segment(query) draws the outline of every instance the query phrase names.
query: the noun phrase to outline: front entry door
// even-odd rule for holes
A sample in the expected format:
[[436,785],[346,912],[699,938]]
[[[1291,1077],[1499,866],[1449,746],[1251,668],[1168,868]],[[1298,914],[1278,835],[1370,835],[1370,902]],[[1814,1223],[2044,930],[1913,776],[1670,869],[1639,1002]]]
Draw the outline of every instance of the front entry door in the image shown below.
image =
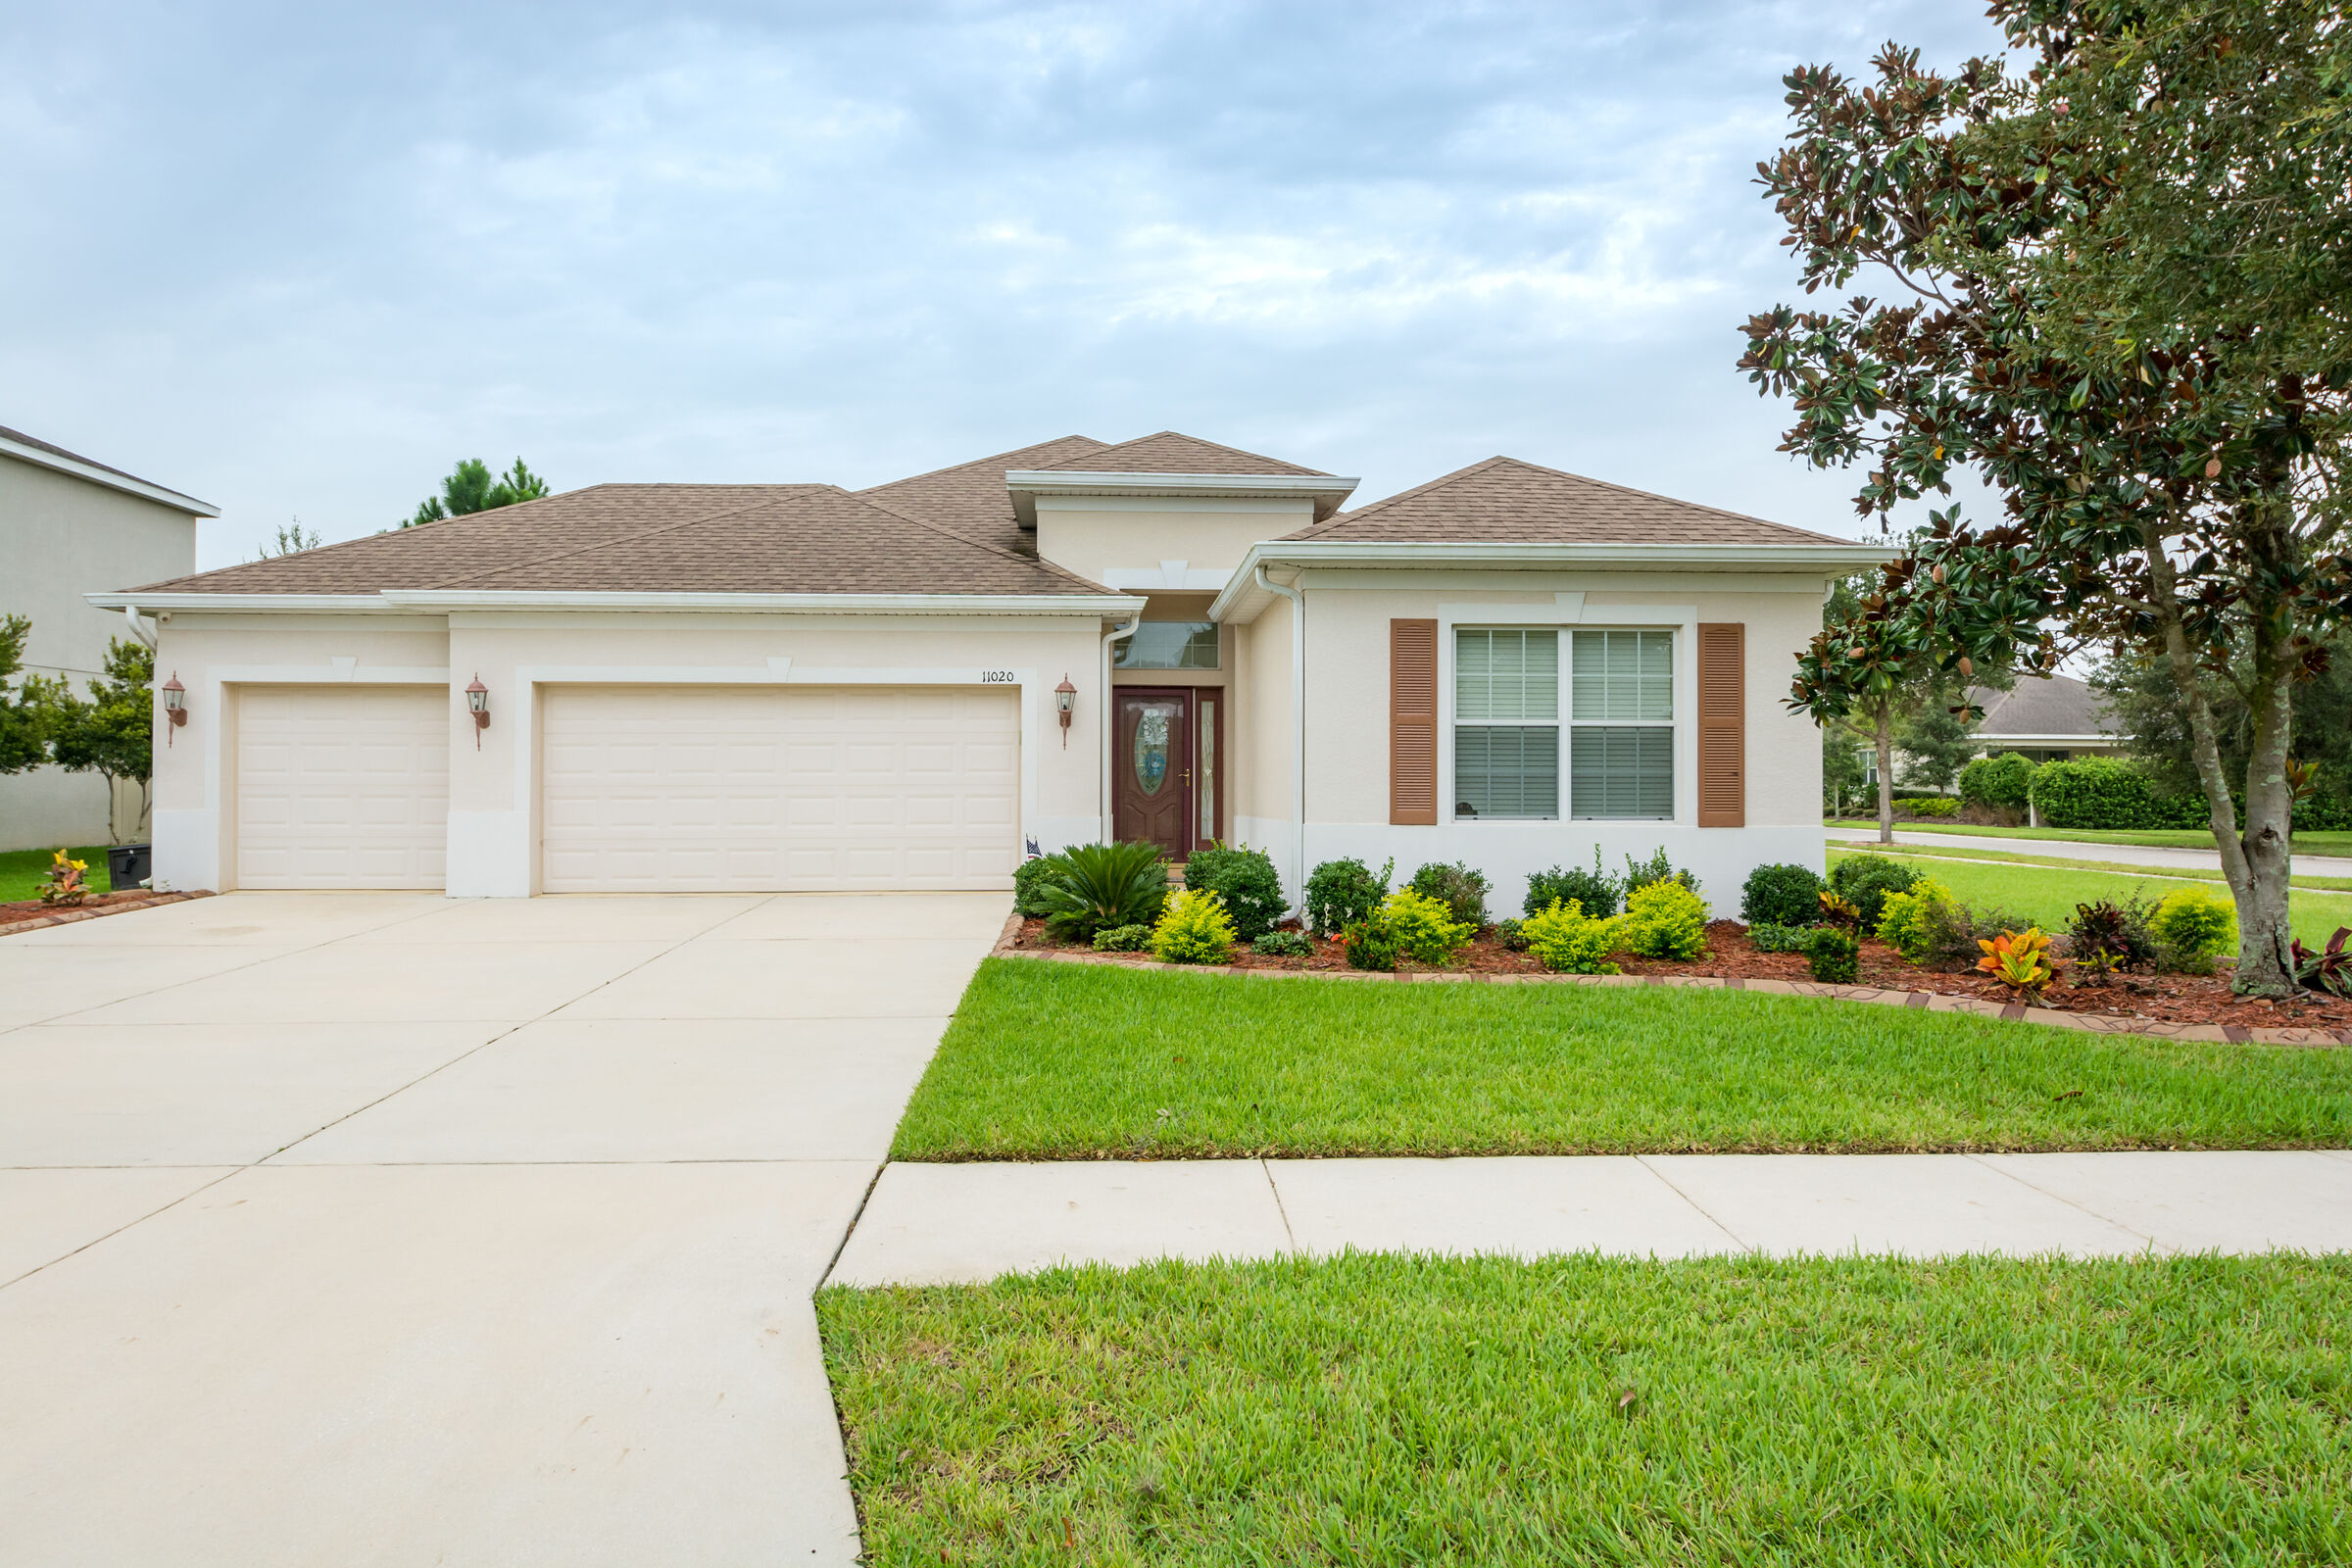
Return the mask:
[[1118,688],[1118,718],[1113,765],[1115,835],[1122,842],[1145,841],[1155,842],[1166,856],[1182,859],[1194,846],[1190,831],[1193,820],[1192,693],[1186,689]]

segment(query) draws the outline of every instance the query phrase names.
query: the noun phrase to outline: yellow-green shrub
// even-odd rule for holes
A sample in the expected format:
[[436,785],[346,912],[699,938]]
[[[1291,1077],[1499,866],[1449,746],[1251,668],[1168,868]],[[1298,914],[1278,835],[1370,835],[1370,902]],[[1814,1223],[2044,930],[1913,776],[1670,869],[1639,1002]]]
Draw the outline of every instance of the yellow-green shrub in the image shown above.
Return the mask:
[[1579,901],[1554,899],[1547,907],[1522,921],[1519,932],[1527,947],[1550,970],[1569,973],[1617,973],[1619,966],[1606,960],[1618,945],[1621,922],[1618,918],[1597,919],[1584,914]]
[[2165,967],[2191,973],[2211,973],[2218,956],[2237,941],[2234,907],[2230,901],[2202,886],[2183,886],[2162,898],[2148,927],[2158,946],[2160,963]]
[[1389,895],[1382,903],[1378,920],[1401,953],[1420,963],[1445,964],[1454,951],[1469,944],[1477,934],[1476,926],[1454,920],[1448,903],[1406,887]]
[[1938,940],[1956,914],[1956,901],[1950,889],[1933,878],[1923,877],[1905,891],[1886,895],[1876,934],[1879,941],[1896,950],[1909,962],[1920,963],[1937,948]]
[[1201,889],[1186,889],[1169,898],[1152,934],[1152,952],[1159,961],[1174,963],[1213,963],[1226,961],[1237,939],[1234,923],[1218,894]]
[[1620,938],[1623,948],[1642,956],[1682,960],[1694,959],[1706,956],[1705,929],[1708,908],[1702,898],[1678,881],[1651,882],[1630,896]]

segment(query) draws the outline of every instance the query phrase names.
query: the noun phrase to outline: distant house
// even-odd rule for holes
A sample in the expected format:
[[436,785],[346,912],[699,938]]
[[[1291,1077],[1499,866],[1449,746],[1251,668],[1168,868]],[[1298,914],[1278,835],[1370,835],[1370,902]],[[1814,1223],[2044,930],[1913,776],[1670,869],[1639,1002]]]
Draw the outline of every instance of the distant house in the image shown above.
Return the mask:
[[1969,699],[1985,712],[1977,732],[1988,757],[2017,752],[2034,761],[2059,760],[2089,755],[2112,756],[2124,752],[2129,737],[2120,733],[2097,692],[2084,682],[2065,675],[2022,676],[2010,692],[1973,687]]
[[[132,576],[183,575],[194,568],[196,518],[220,515],[218,508],[12,429],[0,426],[0,615],[23,614],[32,622],[24,657],[26,673],[67,678],[79,695],[101,673],[109,640],[133,633],[122,612],[92,609],[83,596]],[[75,774],[45,766],[26,773],[0,776],[0,850],[103,844],[108,841],[110,812],[106,782],[96,774]]]

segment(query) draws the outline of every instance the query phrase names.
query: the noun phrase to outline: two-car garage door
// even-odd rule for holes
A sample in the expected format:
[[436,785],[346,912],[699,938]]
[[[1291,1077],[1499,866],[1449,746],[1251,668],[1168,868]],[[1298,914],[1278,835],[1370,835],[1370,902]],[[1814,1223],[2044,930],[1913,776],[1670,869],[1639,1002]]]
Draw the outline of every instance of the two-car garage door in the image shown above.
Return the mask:
[[986,688],[778,687],[551,687],[542,694],[541,886],[548,892],[1006,888],[1018,857],[1018,701],[1014,690]]

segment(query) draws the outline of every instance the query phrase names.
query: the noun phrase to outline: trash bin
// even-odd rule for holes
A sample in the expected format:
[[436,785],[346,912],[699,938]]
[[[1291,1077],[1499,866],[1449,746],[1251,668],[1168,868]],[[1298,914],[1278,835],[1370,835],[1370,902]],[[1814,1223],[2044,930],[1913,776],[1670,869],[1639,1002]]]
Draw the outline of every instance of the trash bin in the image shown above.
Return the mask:
[[128,891],[137,889],[151,877],[151,844],[137,844],[110,847],[106,855],[111,887],[116,891]]

